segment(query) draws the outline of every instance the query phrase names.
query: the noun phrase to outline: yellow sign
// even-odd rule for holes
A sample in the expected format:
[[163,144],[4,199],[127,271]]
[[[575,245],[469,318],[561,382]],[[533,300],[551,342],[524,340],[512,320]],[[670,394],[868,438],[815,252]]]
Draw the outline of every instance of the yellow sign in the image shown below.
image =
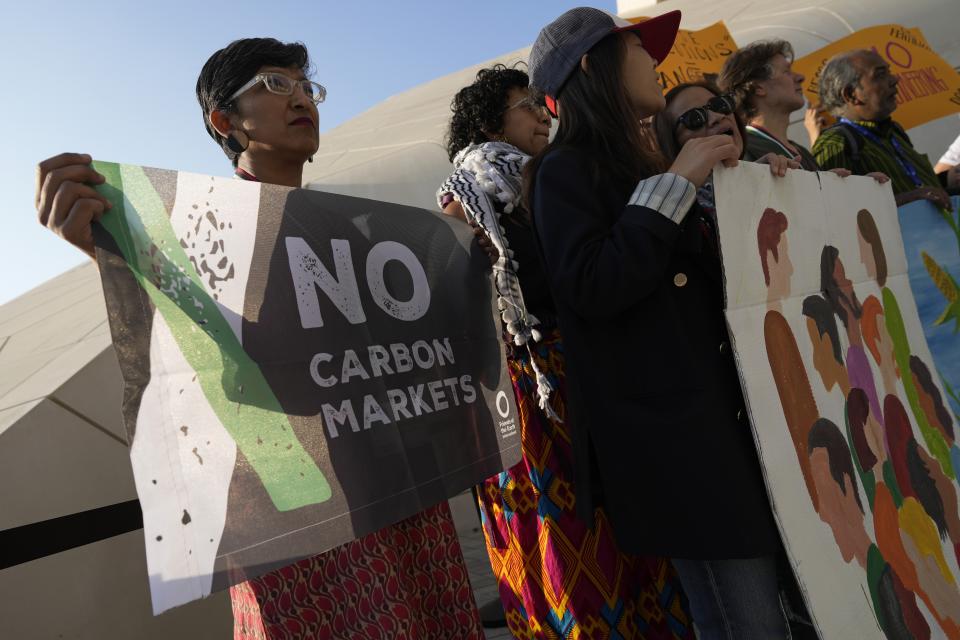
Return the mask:
[[[737,46],[724,23],[720,21],[703,29],[696,31],[680,29],[670,53],[658,68],[664,93],[680,83],[700,81],[706,76],[710,79],[719,73],[727,57],[737,50]],[[640,22],[648,18],[630,18],[630,22]]]
[[836,54],[856,49],[868,49],[876,52],[890,64],[891,72],[899,77],[897,109],[893,117],[907,129],[950,114],[960,112],[960,74],[932,50],[920,30],[916,28],[906,28],[896,25],[882,25],[861,30],[793,62],[793,70],[805,75],[804,93],[811,105],[819,104],[818,87],[820,74],[827,61]]

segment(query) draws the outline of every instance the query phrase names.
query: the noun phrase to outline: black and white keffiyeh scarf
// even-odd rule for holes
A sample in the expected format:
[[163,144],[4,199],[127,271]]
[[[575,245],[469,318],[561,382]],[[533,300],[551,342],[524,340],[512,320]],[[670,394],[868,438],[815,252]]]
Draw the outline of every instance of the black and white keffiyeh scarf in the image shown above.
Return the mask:
[[[468,220],[482,228],[499,252],[499,257],[493,268],[498,296],[498,306],[505,326],[515,345],[530,348],[529,343],[541,340],[539,320],[526,309],[516,270],[518,266],[500,222],[500,216],[516,214],[522,194],[522,169],[530,157],[512,145],[502,142],[486,142],[465,147],[454,158],[454,171],[440,187],[436,195],[438,203],[442,208],[444,198],[448,193],[461,205]],[[552,419],[560,421],[548,401],[553,388],[539,369],[531,351],[530,361],[536,375],[540,408]]]

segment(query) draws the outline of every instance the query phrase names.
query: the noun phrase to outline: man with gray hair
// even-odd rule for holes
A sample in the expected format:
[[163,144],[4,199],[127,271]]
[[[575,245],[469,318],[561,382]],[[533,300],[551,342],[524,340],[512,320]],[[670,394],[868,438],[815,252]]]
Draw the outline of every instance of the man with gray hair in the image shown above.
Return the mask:
[[813,146],[813,153],[818,164],[825,170],[837,167],[847,168],[858,176],[880,171],[890,177],[898,206],[919,199],[925,199],[945,208],[950,206],[949,199],[927,156],[915,150],[903,127],[890,118],[897,106],[897,76],[891,74],[889,65],[879,54],[869,50],[855,50],[833,56],[825,66],[819,79],[819,92],[822,105],[839,119],[837,124],[822,132]]

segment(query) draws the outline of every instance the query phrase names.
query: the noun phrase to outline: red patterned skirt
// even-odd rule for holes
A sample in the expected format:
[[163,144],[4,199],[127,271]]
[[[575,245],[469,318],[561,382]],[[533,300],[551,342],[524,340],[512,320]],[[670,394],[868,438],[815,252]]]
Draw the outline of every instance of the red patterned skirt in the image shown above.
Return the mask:
[[483,634],[460,546],[448,505],[444,502],[393,525],[320,555],[305,559],[230,588],[236,640],[320,639],[325,640],[446,640],[451,639],[482,640]]
[[[483,482],[479,491],[485,541],[512,635],[521,640],[552,640],[561,638],[639,640],[693,638],[692,627],[678,577],[669,559],[628,556],[620,553],[603,510],[596,510],[592,529],[577,517],[574,494],[570,424],[549,419],[539,407],[536,380],[527,349],[513,349],[508,364],[520,415],[523,458],[519,464]],[[538,367],[552,384],[551,407],[564,420],[565,377],[562,341],[556,331],[531,347]]]

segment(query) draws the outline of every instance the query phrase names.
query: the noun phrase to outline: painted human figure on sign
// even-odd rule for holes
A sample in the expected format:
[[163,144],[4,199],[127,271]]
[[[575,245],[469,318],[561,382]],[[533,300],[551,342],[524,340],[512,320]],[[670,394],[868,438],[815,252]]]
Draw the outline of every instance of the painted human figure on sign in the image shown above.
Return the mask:
[[808,431],[819,413],[793,332],[783,315],[781,301],[790,295],[790,279],[794,269],[789,256],[786,234],[788,223],[786,214],[768,207],[762,215],[757,229],[758,249],[767,289],[767,310],[764,321],[764,336],[769,364],[779,396],[807,489],[815,508],[817,504],[817,495],[806,451]]
[[[877,338],[881,340],[888,337],[892,346],[892,358],[896,363],[896,373],[903,385],[903,390],[928,451],[932,454],[947,477],[956,478],[955,469],[960,460],[960,448],[955,444],[952,428],[939,430],[937,414],[925,410],[921,400],[922,393],[913,375],[904,374],[916,368],[910,361],[916,357],[912,352],[896,296],[887,285],[887,260],[882,240],[872,213],[866,209],[862,209],[857,213],[856,228],[861,262],[865,267],[869,276],[876,281],[881,290],[884,325],[882,333],[878,330]],[[878,346],[877,352],[873,353],[874,358],[880,368],[886,394],[898,394],[890,370],[892,363],[888,360],[884,363],[884,349]],[[919,366],[928,369],[922,361]],[[865,306],[870,300],[871,296],[865,302]],[[861,325],[867,324],[861,319]]]

